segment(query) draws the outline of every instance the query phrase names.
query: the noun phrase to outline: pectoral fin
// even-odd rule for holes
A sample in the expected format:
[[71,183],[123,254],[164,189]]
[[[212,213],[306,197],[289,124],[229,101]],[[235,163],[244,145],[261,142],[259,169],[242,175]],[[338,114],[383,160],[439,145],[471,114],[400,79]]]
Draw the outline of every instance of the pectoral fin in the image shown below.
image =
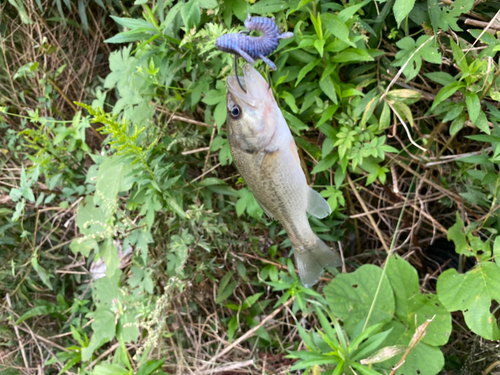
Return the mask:
[[255,197],[255,195],[254,194],[255,199],[259,205],[268,217],[272,219],[272,220],[276,220],[275,219],[268,209]]
[[331,209],[328,203],[318,192],[311,188],[309,190],[307,211],[310,215],[320,219],[325,217],[331,214]]

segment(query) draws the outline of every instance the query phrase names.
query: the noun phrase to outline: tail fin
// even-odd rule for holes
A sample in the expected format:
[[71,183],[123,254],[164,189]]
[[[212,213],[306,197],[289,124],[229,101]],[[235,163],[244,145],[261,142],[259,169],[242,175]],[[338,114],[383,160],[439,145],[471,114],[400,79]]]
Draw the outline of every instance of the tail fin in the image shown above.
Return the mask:
[[339,267],[342,263],[341,259],[337,251],[329,248],[318,236],[314,245],[299,252],[300,251],[295,250],[295,254],[297,266],[302,283],[307,288],[313,286],[319,279],[324,267]]

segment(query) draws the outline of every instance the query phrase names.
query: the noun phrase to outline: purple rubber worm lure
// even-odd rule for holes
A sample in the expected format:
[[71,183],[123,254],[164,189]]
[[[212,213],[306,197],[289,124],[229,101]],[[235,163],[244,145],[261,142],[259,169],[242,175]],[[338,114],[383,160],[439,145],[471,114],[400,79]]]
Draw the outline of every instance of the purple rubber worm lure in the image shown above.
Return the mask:
[[[293,32],[288,32],[280,34],[279,29],[274,19],[275,18],[255,17],[248,16],[244,23],[245,27],[249,30],[247,32],[227,34],[220,36],[216,41],[216,47],[220,50],[226,52],[233,53],[235,62],[235,71],[236,77],[241,88],[246,92],[239,80],[237,72],[237,57],[241,56],[249,63],[253,65],[257,59],[262,59],[268,65],[271,70],[276,70],[276,65],[266,57],[275,51],[279,44],[279,40],[293,37]],[[253,30],[261,31],[262,35],[258,37],[253,37],[248,34]],[[270,78],[268,72],[268,80],[270,85]]]

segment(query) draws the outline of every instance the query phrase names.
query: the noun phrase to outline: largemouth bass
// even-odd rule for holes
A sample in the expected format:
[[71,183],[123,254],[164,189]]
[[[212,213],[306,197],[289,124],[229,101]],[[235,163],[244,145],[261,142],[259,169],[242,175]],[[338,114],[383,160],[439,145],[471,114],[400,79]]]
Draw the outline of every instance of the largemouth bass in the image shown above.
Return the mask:
[[235,76],[229,76],[228,81],[227,108],[228,113],[227,118],[228,138],[231,153],[239,171],[253,193],[257,201],[267,215],[278,220],[284,227],[292,243],[299,275],[304,286],[309,288],[319,280],[324,267],[342,265],[338,253],[329,248],[312,230],[307,217],[307,213],[318,218],[324,218],[332,212],[326,200],[308,186],[306,178],[301,166],[296,145],[288,126],[265,79],[251,66],[247,64],[244,67],[244,80],[247,92],[240,87]]

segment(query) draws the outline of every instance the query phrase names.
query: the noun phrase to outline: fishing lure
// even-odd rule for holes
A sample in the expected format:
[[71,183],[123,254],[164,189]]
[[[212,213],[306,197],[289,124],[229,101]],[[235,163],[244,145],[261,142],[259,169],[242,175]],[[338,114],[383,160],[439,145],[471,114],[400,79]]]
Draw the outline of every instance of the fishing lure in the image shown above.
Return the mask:
[[[233,53],[235,62],[235,73],[238,83],[244,92],[246,92],[239,80],[237,72],[237,57],[241,55],[249,64],[254,65],[256,59],[262,59],[269,67],[273,71],[277,69],[275,64],[266,57],[277,49],[280,39],[285,39],[293,37],[293,32],[280,33],[274,18],[256,17],[251,17],[249,14],[244,24],[248,31],[239,33],[225,34],[216,39],[216,47],[220,50],[226,52]],[[247,34],[254,30],[262,32],[262,36],[254,37]],[[268,80],[270,85],[270,78],[268,72]]]

